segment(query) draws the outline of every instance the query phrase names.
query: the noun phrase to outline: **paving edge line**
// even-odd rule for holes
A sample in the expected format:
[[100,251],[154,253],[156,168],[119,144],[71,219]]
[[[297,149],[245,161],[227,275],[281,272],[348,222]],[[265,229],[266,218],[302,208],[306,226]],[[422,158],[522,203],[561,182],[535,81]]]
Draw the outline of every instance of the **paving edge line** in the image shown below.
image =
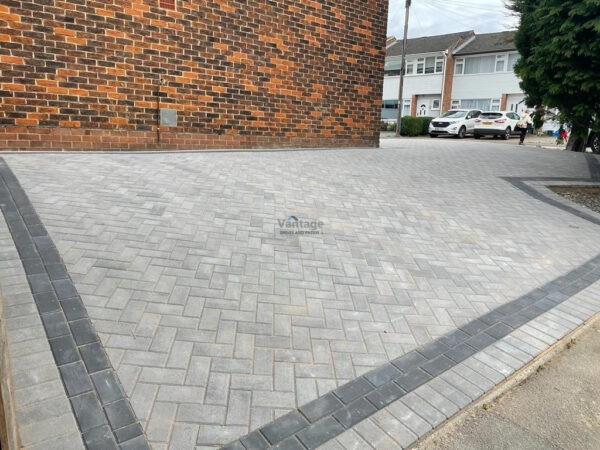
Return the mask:
[[407,450],[418,449],[420,444],[430,443],[445,436],[464,423],[470,418],[475,411],[484,405],[495,401],[516,387],[536,374],[539,368],[561,354],[567,349],[571,342],[587,331],[595,324],[600,322],[600,311],[562,338],[553,344],[528,363],[498,384],[485,394],[427,433],[406,448]]
[[4,447],[8,449],[21,448],[21,441],[18,433],[12,376],[11,360],[9,350],[9,343],[5,324],[3,299],[1,285],[0,286],[0,389],[0,421],[0,448]]

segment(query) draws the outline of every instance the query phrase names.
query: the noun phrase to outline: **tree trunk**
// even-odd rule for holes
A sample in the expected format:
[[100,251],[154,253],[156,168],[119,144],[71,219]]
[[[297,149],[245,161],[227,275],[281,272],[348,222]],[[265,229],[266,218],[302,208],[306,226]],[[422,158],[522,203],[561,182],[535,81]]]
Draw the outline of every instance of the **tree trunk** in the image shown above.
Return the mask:
[[570,151],[579,152],[585,152],[587,136],[588,132],[587,128],[579,128],[573,127],[569,136],[568,142],[567,143],[566,150]]

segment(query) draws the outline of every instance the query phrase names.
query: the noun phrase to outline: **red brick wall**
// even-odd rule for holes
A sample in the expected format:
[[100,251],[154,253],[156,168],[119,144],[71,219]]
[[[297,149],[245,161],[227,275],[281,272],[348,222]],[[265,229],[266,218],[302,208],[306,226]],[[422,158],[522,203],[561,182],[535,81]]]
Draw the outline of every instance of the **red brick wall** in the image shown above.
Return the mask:
[[507,104],[508,94],[502,94],[500,110],[503,111],[505,111],[507,107]]
[[[254,147],[377,146],[386,33],[387,2],[376,0],[313,0],[254,1],[214,0],[205,2],[174,0],[175,10],[162,8],[173,0],[99,0],[45,1],[3,0],[0,10],[0,149],[156,148],[181,149],[189,148]],[[178,110],[178,127],[157,127],[158,97],[162,107]]]

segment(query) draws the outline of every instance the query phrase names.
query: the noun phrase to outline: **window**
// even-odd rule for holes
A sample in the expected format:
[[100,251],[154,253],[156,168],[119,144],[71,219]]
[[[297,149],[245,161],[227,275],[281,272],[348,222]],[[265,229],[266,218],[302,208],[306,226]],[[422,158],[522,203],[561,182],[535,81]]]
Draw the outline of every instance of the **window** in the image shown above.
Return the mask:
[[518,60],[520,55],[517,53],[513,53],[508,55],[508,69],[509,71],[513,71],[515,65]]
[[500,109],[500,99],[493,99],[491,103],[491,110],[494,111],[499,111]]
[[455,65],[455,74],[460,75],[464,74],[463,73],[464,63],[464,59],[457,59]]
[[399,76],[401,71],[399,70],[385,70],[385,76]]
[[396,100],[384,100],[383,103],[383,109],[397,109],[398,103],[398,101]]
[[452,100],[451,105],[451,109],[456,109],[460,107],[460,101],[458,100]]
[[469,109],[490,110],[490,99],[465,99],[460,102],[461,108]]
[[408,100],[404,100],[403,103],[403,109],[402,114],[403,116],[407,116],[410,115],[411,111],[411,101],[410,99]]
[[443,58],[438,58],[440,57],[436,58],[436,70],[435,68],[436,73],[440,73],[443,72],[443,65],[444,63]]
[[490,73],[494,72],[496,57],[494,56],[480,56],[476,57],[470,57],[465,59],[465,63],[464,74]]
[[500,55],[496,57],[496,72],[504,72],[505,68],[506,56],[504,55]]
[[440,108],[440,100],[438,99],[434,99],[432,102],[432,110],[439,110]]
[[500,113],[484,113],[479,117],[482,119],[497,119],[502,118],[502,114]]
[[416,73],[419,74],[423,74],[424,72],[424,59],[419,59],[417,62],[417,68]]
[[[467,111],[447,111],[439,116],[441,118],[463,118],[467,115]],[[459,101],[454,101],[457,102]]]
[[434,57],[427,57],[425,60],[425,72],[426,74],[430,74],[435,73],[435,64],[436,58]]
[[406,72],[404,72],[408,75],[412,75],[414,72],[414,64],[412,63],[406,65]]
[[175,0],[160,0],[159,3],[161,8],[174,10],[175,8]]

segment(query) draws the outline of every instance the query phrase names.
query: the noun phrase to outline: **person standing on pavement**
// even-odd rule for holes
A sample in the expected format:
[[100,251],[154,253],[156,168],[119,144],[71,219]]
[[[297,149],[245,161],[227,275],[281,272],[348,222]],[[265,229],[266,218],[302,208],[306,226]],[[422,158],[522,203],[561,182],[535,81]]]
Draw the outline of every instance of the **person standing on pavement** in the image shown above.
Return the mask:
[[533,121],[528,109],[526,109],[523,115],[517,124],[520,131],[520,140],[519,145],[523,145],[529,127],[533,125]]

